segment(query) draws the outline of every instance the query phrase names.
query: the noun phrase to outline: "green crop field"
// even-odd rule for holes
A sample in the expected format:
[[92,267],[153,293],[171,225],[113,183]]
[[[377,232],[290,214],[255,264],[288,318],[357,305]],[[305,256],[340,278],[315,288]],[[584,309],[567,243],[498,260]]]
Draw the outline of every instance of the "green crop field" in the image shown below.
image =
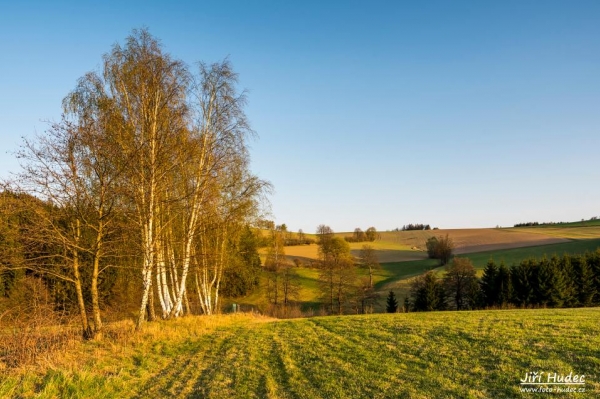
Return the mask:
[[[480,276],[489,259],[493,259],[498,264],[503,261],[509,267],[527,258],[535,258],[550,257],[554,255],[561,256],[565,254],[583,254],[587,251],[594,251],[600,248],[600,239],[592,240],[578,240],[562,243],[537,246],[489,251],[458,255],[471,259]],[[409,294],[410,284],[414,277],[430,270],[437,270],[443,273],[445,267],[439,267],[437,260],[426,259],[422,260],[402,262],[381,263],[382,270],[377,272],[375,288],[382,297],[390,290],[394,290],[398,298],[402,299]],[[384,310],[384,303],[379,303],[376,308],[379,312]]]
[[578,240],[564,243],[545,245],[533,247],[518,248],[495,251],[491,251],[469,254],[460,255],[460,256],[469,258],[478,269],[484,268],[489,259],[493,259],[499,264],[502,260],[508,266],[528,258],[541,258],[545,256],[549,258],[554,255],[561,256],[564,254],[583,254],[587,251],[594,251],[600,247],[600,239],[592,239],[590,240]]
[[[584,375],[585,384],[573,386],[584,393],[562,394],[560,398],[591,398],[600,395],[600,308],[577,309],[444,312],[325,317],[279,321],[248,315],[190,317],[172,322],[153,322],[139,337],[114,341],[81,343],[54,360],[50,357],[40,368],[2,375],[0,379],[0,397],[79,398],[136,398],[159,397],[186,398],[516,398],[537,397],[520,390],[540,388],[520,386],[520,381],[528,373],[536,372],[543,376],[554,373]],[[566,386],[543,386],[557,390]]]
[[596,225],[591,225],[584,227],[579,226],[569,227],[559,227],[555,226],[537,227],[526,227],[507,229],[507,231],[521,232],[524,233],[537,234],[543,236],[548,236],[560,238],[575,239],[589,239],[600,238],[600,226]]

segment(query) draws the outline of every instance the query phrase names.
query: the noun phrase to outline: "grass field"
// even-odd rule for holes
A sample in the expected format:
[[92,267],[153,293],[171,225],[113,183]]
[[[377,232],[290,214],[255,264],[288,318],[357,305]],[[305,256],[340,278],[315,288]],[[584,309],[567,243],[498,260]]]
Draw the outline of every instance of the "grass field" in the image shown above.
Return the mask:
[[600,395],[600,308],[583,309],[443,312],[311,318],[281,321],[248,315],[192,317],[172,322],[154,322],[137,338],[122,338],[116,342],[84,342],[33,370],[22,370],[0,376],[0,397],[79,398],[138,398],[157,397],[190,398],[516,398],[537,397],[520,391],[519,381],[527,372],[535,372],[585,375],[585,392],[560,395],[561,398],[591,398]]
[[[385,241],[374,241],[373,245],[380,255],[384,251],[394,252],[393,246],[397,245],[397,252],[404,251],[410,254],[403,257],[401,261],[384,261],[380,260],[382,269],[374,271],[374,281],[376,290],[383,299],[389,290],[394,290],[398,298],[402,299],[409,294],[410,284],[413,278],[429,270],[435,269],[443,272],[444,268],[439,268],[437,260],[426,259],[426,254],[422,252],[404,249],[404,244],[396,244]],[[558,243],[542,245],[500,249],[471,253],[463,253],[457,255],[471,259],[480,276],[489,259],[493,259],[499,264],[503,261],[508,267],[530,257],[538,258],[567,254],[580,254],[600,248],[600,239],[590,239],[588,240],[562,240]],[[314,268],[300,267],[295,269],[299,276],[300,292],[298,299],[302,304],[303,309],[311,308],[315,310],[319,308],[320,293],[318,286],[318,270]],[[298,256],[306,266],[310,263],[311,259],[317,259],[318,245],[286,247],[286,254],[292,258]],[[250,308],[259,305],[265,305],[264,293],[260,290],[245,298],[234,300]],[[380,300],[375,307],[375,311],[384,311],[384,301]],[[351,246],[360,248],[364,243],[352,243]],[[358,270],[360,275],[367,276],[367,270]]]
[[[393,262],[423,259],[427,256],[425,252],[417,250],[413,250],[407,245],[390,241],[377,240],[373,242],[353,243],[349,243],[352,255],[358,258],[363,245],[371,245],[377,252],[380,262]],[[298,258],[303,262],[309,262],[318,259],[318,245],[312,244],[313,245],[291,246],[285,247],[286,256],[290,259]],[[266,253],[263,248],[263,253]]]
[[460,255],[471,259],[476,268],[483,269],[490,258],[494,259],[499,264],[502,260],[508,266],[528,258],[541,258],[545,256],[549,258],[554,255],[561,256],[564,254],[583,254],[587,251],[594,251],[600,247],[600,239],[592,239],[588,240],[579,240],[556,244],[532,247],[511,249],[496,251],[490,251],[471,254]]
[[509,229],[514,231],[531,234],[537,234],[541,236],[550,236],[559,238],[574,239],[589,239],[600,238],[600,226],[596,225],[591,225],[583,227],[579,226],[567,227],[547,226],[549,227],[528,227]]
[[[360,250],[365,243],[375,247],[381,263],[389,263],[422,260],[426,258],[425,245],[427,239],[433,236],[443,236],[447,234],[453,241],[456,247],[455,253],[460,255],[492,251],[496,252],[508,249],[534,247],[553,244],[567,243],[571,240],[579,240],[600,239],[600,220],[587,220],[589,221],[556,224],[531,227],[505,228],[455,229],[405,231],[396,231],[378,232],[377,241],[364,243],[350,243],[351,251],[354,256],[358,258]],[[318,245],[289,246],[284,249],[289,260],[298,259],[306,264],[318,258]],[[334,234],[341,238],[352,235],[351,231]],[[261,250],[263,258],[266,253],[266,249]],[[314,239],[317,235],[306,235]]]
[[519,247],[542,245],[568,241],[564,238],[523,231],[518,231],[514,229],[486,228],[488,229],[452,229],[421,231],[410,231],[388,232],[380,233],[381,240],[394,242],[400,244],[425,249],[425,243],[428,238],[432,236],[443,236],[447,235],[451,238],[455,245],[457,253],[464,253],[479,252],[492,249],[503,249]]
[[[350,243],[351,251],[354,256],[359,256],[360,250],[365,243],[375,247],[381,263],[412,261],[426,259],[425,243],[429,237],[449,234],[455,245],[457,254],[462,254],[489,251],[495,251],[514,248],[531,247],[560,243],[567,243],[571,239],[581,239],[600,238],[600,227],[552,228],[539,229],[532,228],[512,229],[460,229],[417,231],[384,232],[378,233],[380,237],[375,242],[362,243]],[[289,246],[285,248],[286,254],[289,259],[297,258],[303,262],[308,263],[318,258],[318,246],[314,244],[301,246]],[[339,233],[341,237],[350,233]],[[263,255],[267,252],[262,249]]]
[[[565,254],[583,254],[587,251],[594,251],[600,247],[600,239],[592,240],[579,240],[547,245],[480,252],[459,255],[471,259],[480,276],[487,262],[492,258],[499,265],[502,261],[509,267],[527,258],[535,258],[550,257],[554,255],[561,256]],[[444,267],[439,268],[437,260],[426,259],[417,261],[382,263],[382,270],[377,273],[375,280],[375,288],[382,296],[392,289],[400,299],[409,294],[410,284],[413,278],[429,270],[438,270],[443,273]],[[379,304],[378,310],[383,311],[383,304]]]

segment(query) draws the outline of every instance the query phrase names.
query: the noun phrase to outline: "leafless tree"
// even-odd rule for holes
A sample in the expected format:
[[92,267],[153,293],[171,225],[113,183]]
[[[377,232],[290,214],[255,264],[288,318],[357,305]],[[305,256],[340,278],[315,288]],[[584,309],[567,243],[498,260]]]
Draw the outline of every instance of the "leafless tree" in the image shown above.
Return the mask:
[[373,288],[373,271],[377,269],[381,269],[375,249],[370,245],[366,244],[363,245],[359,255],[360,259],[360,265],[365,268],[369,269],[369,288]]

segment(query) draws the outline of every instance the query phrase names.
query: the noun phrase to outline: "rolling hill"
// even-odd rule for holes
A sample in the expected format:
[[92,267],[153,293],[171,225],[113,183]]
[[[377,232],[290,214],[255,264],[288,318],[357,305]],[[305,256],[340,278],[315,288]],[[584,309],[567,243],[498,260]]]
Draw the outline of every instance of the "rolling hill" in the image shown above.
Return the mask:
[[[598,221],[587,221],[544,226],[513,228],[459,229],[379,232],[376,242],[350,243],[351,253],[357,258],[364,243],[370,245],[376,250],[382,269],[375,272],[374,277],[375,287],[380,297],[386,297],[388,290],[394,290],[400,299],[409,294],[410,283],[414,277],[433,269],[444,270],[438,267],[437,261],[428,259],[424,250],[426,241],[429,237],[448,235],[454,242],[456,246],[455,254],[471,259],[475,267],[481,271],[490,258],[509,266],[529,257],[539,258],[546,256],[583,253],[600,248],[600,226]],[[296,269],[299,276],[300,288],[299,300],[304,309],[319,307],[320,293],[318,287],[318,270],[312,267],[318,258],[318,245],[289,246],[285,247],[286,256],[291,261],[297,258],[302,266]],[[264,295],[259,291],[246,298],[239,298],[234,301],[250,308],[265,304]],[[383,301],[379,301],[374,310],[384,311]],[[335,233],[337,237],[351,236],[353,233]],[[361,270],[359,274],[365,275],[367,271]]]

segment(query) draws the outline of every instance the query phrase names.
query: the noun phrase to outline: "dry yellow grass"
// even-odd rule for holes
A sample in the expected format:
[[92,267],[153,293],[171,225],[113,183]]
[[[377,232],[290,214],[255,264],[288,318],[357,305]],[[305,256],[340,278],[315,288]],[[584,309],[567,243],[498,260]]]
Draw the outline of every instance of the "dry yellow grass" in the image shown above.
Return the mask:
[[[370,245],[376,250],[381,263],[392,262],[426,259],[426,253],[420,250],[413,250],[404,245],[386,241],[377,241],[365,243],[350,243],[351,253],[354,257],[359,257],[362,247],[366,244]],[[318,258],[318,246],[317,244],[302,246],[291,246],[285,247],[285,252],[287,257],[292,260],[296,258],[304,262],[309,262]]]
[[[276,319],[253,313],[229,314],[205,316],[188,316],[172,321],[159,321],[146,323],[140,331],[134,332],[134,324],[132,320],[124,320],[106,324],[105,329],[105,338],[100,341],[82,341],[77,327],[69,326],[57,326],[51,329],[35,332],[48,340],[52,339],[59,333],[67,337],[62,345],[46,350],[22,364],[17,365],[8,369],[9,373],[16,374],[29,371],[43,372],[49,369],[63,369],[76,370],[92,364],[97,368],[96,359],[103,359],[118,358],[144,349],[149,342],[160,341],[177,343],[211,333],[220,328],[241,324],[261,323],[275,321]],[[0,343],[4,344],[4,338],[11,338],[12,331],[0,335]],[[0,358],[0,379],[3,371],[7,372],[7,364],[3,364]],[[33,345],[39,341],[29,339]],[[28,330],[22,333],[32,335]]]

